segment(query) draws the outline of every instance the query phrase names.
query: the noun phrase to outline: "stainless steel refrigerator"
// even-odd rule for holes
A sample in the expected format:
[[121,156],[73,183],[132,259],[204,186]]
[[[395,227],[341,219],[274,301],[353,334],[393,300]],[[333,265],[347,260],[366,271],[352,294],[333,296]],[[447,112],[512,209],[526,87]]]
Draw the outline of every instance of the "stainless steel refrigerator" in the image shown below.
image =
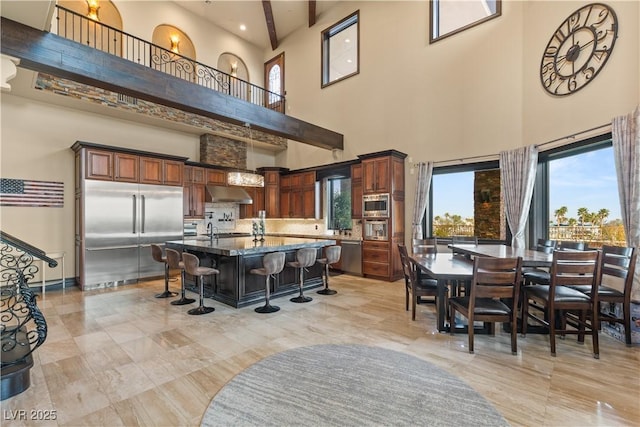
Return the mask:
[[151,254],[150,244],[162,244],[168,240],[178,240],[183,238],[183,192],[182,187],[90,180],[85,181],[83,218],[84,230],[82,246],[84,250],[80,278],[82,289],[88,289],[134,282],[142,278],[154,276],[162,276],[164,272],[163,264],[154,261]]

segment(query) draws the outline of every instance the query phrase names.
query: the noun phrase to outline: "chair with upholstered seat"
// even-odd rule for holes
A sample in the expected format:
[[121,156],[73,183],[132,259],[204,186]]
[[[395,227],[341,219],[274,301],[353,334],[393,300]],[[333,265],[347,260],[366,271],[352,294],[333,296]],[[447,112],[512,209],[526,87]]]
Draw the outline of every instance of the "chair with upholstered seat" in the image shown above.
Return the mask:
[[156,298],[165,298],[172,297],[177,295],[177,293],[169,291],[168,282],[169,284],[169,268],[166,257],[163,253],[162,249],[159,245],[151,244],[151,250],[152,258],[159,263],[163,263],[164,267],[164,277],[165,287],[164,292],[155,295]]
[[181,282],[181,295],[180,299],[172,301],[170,304],[175,305],[184,305],[193,303],[196,300],[191,298],[186,298],[185,291],[185,273],[184,264],[181,260],[181,256],[179,252],[170,248],[166,248],[165,250],[167,262],[170,269],[176,269],[180,270]]
[[[574,241],[556,241],[539,239],[536,248],[536,250],[547,253],[551,253],[556,250],[584,251],[586,247],[584,242]],[[528,268],[523,271],[524,285],[536,285],[534,284],[548,285],[550,280],[550,274],[548,269],[536,268]]]
[[[631,315],[630,311],[631,291],[637,258],[637,248],[609,246],[605,245],[602,249],[600,275],[598,290],[598,299],[600,303],[617,304],[622,304],[622,317],[616,316],[615,310],[606,311],[598,310],[598,326],[600,330],[602,321],[624,324],[626,346],[632,346],[631,333]],[[589,285],[576,285],[571,287],[588,295],[592,292]],[[613,282],[617,280],[622,281],[617,285]]]
[[474,256],[473,276],[468,295],[449,299],[450,333],[453,334],[455,330],[455,313],[458,312],[468,319],[468,325],[469,353],[474,353],[474,321],[492,322],[490,331],[495,334],[495,322],[510,323],[512,354],[517,355],[517,309],[520,290],[522,258],[494,258]]
[[[412,263],[407,251],[406,246],[402,244],[398,244],[399,253],[405,281],[405,300],[406,310],[408,310],[409,302],[409,295],[411,295],[412,307],[412,320],[415,320],[417,300],[421,297],[434,297],[434,301],[437,298],[438,294],[437,280],[428,278],[418,278],[417,267]],[[430,256],[422,254],[421,256]]]
[[262,262],[263,262],[263,268],[250,269],[250,273],[265,276],[265,305],[260,307],[255,308],[255,312],[260,313],[271,313],[279,311],[280,307],[270,305],[271,277],[281,272],[284,267],[286,253],[282,252],[272,252],[264,255]]
[[200,262],[198,257],[185,251],[182,255],[185,271],[185,272],[195,277],[196,282],[199,286],[199,307],[191,309],[186,313],[193,315],[199,315],[209,313],[215,310],[214,307],[210,307],[204,306],[204,276],[219,274],[217,269],[207,267],[203,267],[199,265]]
[[[526,336],[528,323],[526,319],[531,318],[548,328],[552,356],[556,356],[556,334],[578,334],[578,342],[583,342],[586,329],[591,332],[593,344],[593,358],[599,358],[598,330],[597,324],[598,298],[597,290],[600,266],[600,251],[560,251],[556,250],[553,254],[553,259],[550,271],[550,281],[548,285],[523,286],[522,315],[522,336]],[[528,311],[530,304],[538,310],[544,310],[544,319]],[[592,291],[589,295],[572,288],[577,285],[590,287]],[[574,316],[570,315],[572,322],[567,322],[567,316],[571,313],[578,313]],[[577,329],[569,329],[568,326],[577,326]]]
[[[477,236],[457,236],[455,235],[451,237],[452,251],[453,256],[460,257],[471,258],[469,254],[458,252],[454,246],[459,245],[478,245],[478,240]],[[470,285],[470,281],[454,281],[450,282],[451,288],[451,296],[461,295],[465,294],[466,291]]]
[[312,297],[307,297],[303,295],[304,277],[304,271],[315,264],[317,254],[317,250],[314,248],[302,248],[296,251],[296,261],[292,261],[287,263],[288,266],[293,267],[299,270],[299,296],[290,299],[290,301],[297,303],[304,303],[312,301]]
[[330,265],[336,263],[340,260],[341,252],[341,246],[335,245],[330,246],[324,248],[325,257],[317,259],[317,262],[324,266],[323,270],[324,288],[316,292],[322,295],[333,295],[338,292],[329,288],[329,269]]

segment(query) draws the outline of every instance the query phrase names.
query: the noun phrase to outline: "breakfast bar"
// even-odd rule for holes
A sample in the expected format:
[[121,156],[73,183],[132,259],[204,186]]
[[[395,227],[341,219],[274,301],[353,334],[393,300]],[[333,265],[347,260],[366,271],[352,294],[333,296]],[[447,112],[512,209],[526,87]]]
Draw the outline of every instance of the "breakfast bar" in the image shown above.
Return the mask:
[[[220,273],[211,277],[205,277],[205,287],[208,296],[222,303],[238,308],[264,301],[264,278],[249,273],[251,269],[262,267],[262,259],[265,254],[272,252],[286,252],[286,262],[295,261],[297,250],[303,248],[317,248],[320,259],[322,247],[335,245],[335,240],[298,238],[275,236],[265,236],[263,241],[254,241],[253,237],[207,238],[166,241],[166,247],[182,252],[188,252],[198,256],[201,265],[218,269]],[[281,273],[277,274],[272,282],[271,299],[298,292],[297,276],[295,269],[286,266]],[[320,287],[322,283],[322,265],[316,264],[305,273],[304,290]],[[186,274],[187,286],[195,284],[194,278]]]

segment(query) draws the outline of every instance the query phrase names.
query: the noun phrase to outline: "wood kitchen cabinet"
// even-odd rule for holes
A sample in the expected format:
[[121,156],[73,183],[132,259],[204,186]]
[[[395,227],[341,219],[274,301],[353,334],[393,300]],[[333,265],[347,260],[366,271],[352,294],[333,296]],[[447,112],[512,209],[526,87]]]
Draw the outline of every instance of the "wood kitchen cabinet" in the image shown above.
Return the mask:
[[389,174],[390,168],[390,157],[384,156],[385,157],[362,160],[363,188],[363,194],[380,193],[386,193],[390,191],[390,178]]
[[370,241],[364,240],[363,243],[363,263],[362,261],[363,273],[366,276],[381,277],[388,278],[390,274],[390,243],[387,241],[383,242],[377,241]]
[[206,178],[206,173],[205,168],[193,166],[184,166],[183,206],[183,211],[185,219],[200,219],[204,218],[205,198],[205,194],[206,190],[205,186]]
[[[153,153],[139,152],[134,150],[118,151],[117,147],[99,146],[95,144],[77,142],[77,150],[82,151],[86,168],[85,179],[91,179],[175,186],[183,186],[183,174],[184,160],[164,157],[159,154],[155,157]],[[99,148],[87,148],[89,147],[101,147]]]
[[207,176],[206,181],[207,184],[216,185],[227,186],[227,172],[223,170],[213,169],[207,169],[206,172]]
[[253,204],[241,204],[239,207],[239,214],[241,219],[246,219],[257,218],[259,210],[265,210],[264,188],[260,187],[241,187],[249,194],[253,201]]
[[363,276],[370,277],[391,281],[397,280],[403,276],[397,245],[404,243],[405,219],[404,165],[406,154],[393,150],[363,155],[359,155],[362,167],[362,185],[364,194],[389,193],[389,217],[385,218],[388,222],[388,241],[368,240],[363,235]]
[[315,171],[310,171],[281,177],[280,188],[280,216],[283,218],[315,218],[316,214],[316,195],[315,182],[316,176]]
[[273,170],[265,170],[264,173],[265,182],[264,193],[264,208],[267,218],[280,218],[280,172]]
[[362,172],[362,165],[360,164],[351,166],[351,216],[354,219],[358,219],[362,218],[362,211],[363,207],[362,200],[363,191]]

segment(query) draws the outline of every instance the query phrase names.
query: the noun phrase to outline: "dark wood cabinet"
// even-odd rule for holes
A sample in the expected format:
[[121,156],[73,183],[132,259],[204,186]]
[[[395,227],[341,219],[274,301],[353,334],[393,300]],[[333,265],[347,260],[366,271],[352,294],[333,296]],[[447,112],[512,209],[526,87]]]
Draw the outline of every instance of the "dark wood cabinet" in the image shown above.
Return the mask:
[[114,153],[114,180],[125,182],[140,182],[140,166],[141,164],[139,156],[122,153]]
[[[150,184],[178,186],[183,186],[183,174],[184,160],[175,160],[170,158],[156,157],[152,153],[140,152],[129,150],[117,151],[115,147],[111,150],[106,146],[99,146],[101,148],[85,148],[86,166],[85,178],[91,179]],[[79,149],[85,145],[98,146],[88,143],[77,143]],[[145,153],[144,155],[136,153]]]
[[362,160],[363,188],[363,194],[380,193],[385,193],[390,191],[390,182],[391,178],[389,174],[390,166],[390,160],[386,155],[385,157]]
[[239,214],[241,219],[258,218],[258,212],[265,209],[264,188],[260,187],[243,187],[251,197],[253,201],[253,204],[241,204],[239,207]]
[[[389,236],[387,241],[363,241],[363,274],[367,277],[372,277],[390,281],[394,281],[402,277],[402,270],[397,245],[404,243],[405,223],[404,163],[406,155],[394,150],[389,150],[383,152],[361,155],[363,193],[389,193],[389,208],[388,227]],[[362,215],[360,200],[359,214]]]
[[264,174],[265,181],[264,194],[264,209],[265,209],[267,218],[280,218],[280,173],[277,171],[265,171]]
[[362,202],[363,189],[362,174],[362,164],[356,165],[351,165],[351,202],[352,206],[351,211],[351,215],[353,219],[358,219],[362,218],[362,211],[363,207]]
[[227,184],[227,172],[223,170],[211,169],[207,169],[206,172],[207,175],[206,182],[208,184],[226,186]]
[[280,217],[285,218],[315,218],[316,214],[316,195],[315,182],[316,176],[315,172],[311,171],[281,177],[280,194]]
[[190,219],[199,219],[204,218],[205,196],[205,179],[206,173],[204,168],[193,166],[184,166],[183,208],[184,217]]
[[103,180],[113,180],[113,173],[114,153],[100,150],[88,149],[86,151],[86,177],[90,179]]

